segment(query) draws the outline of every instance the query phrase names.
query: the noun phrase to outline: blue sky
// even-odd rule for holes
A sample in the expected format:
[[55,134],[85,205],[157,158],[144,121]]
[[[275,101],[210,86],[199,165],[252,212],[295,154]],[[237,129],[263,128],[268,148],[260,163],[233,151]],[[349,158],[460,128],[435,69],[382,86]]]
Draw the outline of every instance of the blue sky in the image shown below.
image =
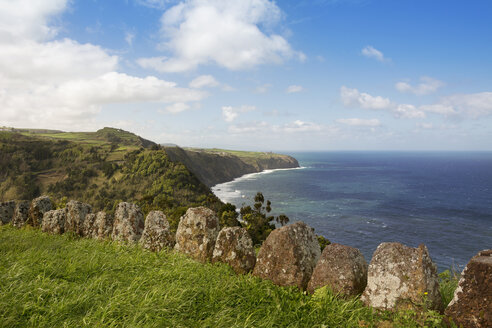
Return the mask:
[[192,146],[256,150],[492,150],[492,1],[437,1],[333,0],[293,1],[245,0],[192,0],[184,1],[162,0],[0,0],[0,126],[62,129],[66,131],[92,131],[105,126],[119,127],[158,142]]

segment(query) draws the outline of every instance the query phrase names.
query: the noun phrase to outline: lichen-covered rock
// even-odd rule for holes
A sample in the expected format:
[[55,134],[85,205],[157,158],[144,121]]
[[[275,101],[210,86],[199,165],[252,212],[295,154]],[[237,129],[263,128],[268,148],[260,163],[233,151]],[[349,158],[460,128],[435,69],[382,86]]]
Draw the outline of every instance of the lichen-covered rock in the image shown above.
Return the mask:
[[139,242],[142,247],[149,250],[157,252],[163,249],[164,247],[173,248],[175,244],[175,235],[171,233],[170,228],[169,222],[167,220],[165,215],[160,211],[151,211],[147,216],[145,220],[145,227],[143,231],[142,236]]
[[368,271],[368,277],[367,286],[361,298],[365,304],[374,308],[391,310],[394,309],[417,308],[426,303],[428,308],[442,310],[442,304],[437,273],[437,269],[430,257],[426,246],[422,244],[417,248],[413,248],[394,242],[380,244],[374,253]]
[[26,223],[34,227],[37,227],[41,225],[43,219],[44,213],[48,212],[48,211],[52,210],[52,204],[50,198],[47,196],[42,196],[32,200],[29,210],[28,218]]
[[92,213],[88,213],[85,217],[82,228],[81,233],[82,236],[89,238],[93,238],[94,230],[94,225],[96,218],[96,214]]
[[66,209],[60,209],[58,210],[52,210],[45,213],[44,212],[41,228],[43,232],[55,234],[63,234],[66,220],[67,216],[67,212]]
[[29,201],[17,201],[16,204],[12,221],[12,225],[18,228],[19,228],[25,225],[28,218],[29,213],[30,203]]
[[72,232],[80,236],[84,236],[84,222],[87,215],[91,213],[91,206],[87,204],[78,201],[72,200],[66,204],[67,213],[65,225],[65,232]]
[[255,252],[251,238],[245,228],[237,227],[225,227],[219,232],[213,253],[212,262],[221,262],[226,263],[231,266],[234,271],[239,274],[245,274],[253,270],[256,262],[256,257]]
[[263,244],[259,252],[253,274],[261,278],[270,280],[276,284],[282,286],[296,286],[302,290],[306,289],[308,283],[311,277],[312,273],[321,253],[319,244],[312,228],[307,225],[303,222],[297,222],[272,231]]
[[219,226],[219,219],[213,211],[204,207],[199,207],[197,208],[191,208],[187,210],[186,214],[181,217],[176,235],[176,244],[175,249],[180,252],[186,254],[199,261],[204,262],[211,261],[215,244],[220,229]]
[[322,287],[327,286],[333,291],[349,297],[361,294],[364,290],[367,284],[367,272],[368,266],[361,252],[356,248],[334,243],[326,246],[322,253],[321,257],[317,263],[308,286],[308,292],[313,293],[315,289]]
[[115,213],[112,235],[112,239],[116,241],[124,241],[133,243],[138,242],[141,237],[142,233],[144,229],[144,217],[142,212],[138,206],[131,203],[123,202],[118,204]]
[[92,237],[96,239],[102,240],[110,238],[113,230],[113,217],[110,215],[102,211],[101,211],[96,214],[96,215],[92,231],[93,232]]
[[463,271],[458,287],[455,292],[454,297],[446,309],[445,314],[461,327],[466,328],[487,328],[492,327],[492,249],[488,249],[480,252],[472,258]]
[[0,205],[0,225],[10,223],[12,220],[14,215],[15,205],[16,207],[15,201],[9,201],[5,202],[1,202]]

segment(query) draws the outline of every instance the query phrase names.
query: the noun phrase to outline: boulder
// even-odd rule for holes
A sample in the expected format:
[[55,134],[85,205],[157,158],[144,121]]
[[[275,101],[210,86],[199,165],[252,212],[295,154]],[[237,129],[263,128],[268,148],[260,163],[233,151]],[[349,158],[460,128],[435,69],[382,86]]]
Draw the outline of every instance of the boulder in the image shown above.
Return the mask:
[[113,228],[113,217],[110,215],[102,211],[101,211],[96,214],[96,215],[94,223],[92,233],[93,231],[92,237],[96,239],[102,240],[106,239],[111,238],[111,236]]
[[13,217],[12,221],[12,225],[18,228],[19,228],[25,225],[28,218],[29,213],[30,203],[29,201],[17,201],[15,208]]
[[356,248],[335,243],[327,245],[323,251],[320,259],[317,263],[308,286],[308,292],[313,293],[315,289],[327,286],[334,292],[349,297],[360,295],[364,290],[367,284],[367,274],[368,266],[361,252]]
[[297,222],[272,231],[263,244],[259,252],[253,274],[261,278],[270,280],[276,284],[282,286],[296,286],[300,289],[304,290],[307,286],[315,266],[321,254],[320,247],[313,228],[310,227],[303,222]]
[[5,224],[7,224],[11,222],[13,218],[16,204],[15,205],[15,201],[8,201],[6,202],[1,202],[0,205],[0,225]]
[[231,266],[234,271],[238,274],[245,274],[253,270],[256,262],[256,256],[252,240],[246,229],[239,227],[225,227],[219,232],[213,253],[212,262],[221,262],[226,263]]
[[188,255],[195,259],[202,262],[211,261],[217,236],[219,232],[219,219],[213,211],[204,207],[199,207],[197,208],[189,208],[186,213],[180,219],[176,235],[176,244],[175,249],[178,251]]
[[454,323],[464,328],[475,327],[479,328],[492,327],[492,249],[488,249],[480,252],[472,258],[465,268],[461,276],[458,287],[454,293],[454,297],[448,306],[445,312],[446,316],[452,319]]
[[63,234],[65,230],[65,224],[67,216],[67,209],[59,209],[57,210],[53,210],[49,211],[44,214],[42,223],[41,227],[43,232],[55,234]]
[[114,219],[113,229],[111,237],[114,241],[138,242],[141,236],[144,229],[144,216],[138,205],[132,204],[132,203],[123,202],[119,203],[116,209]]
[[80,236],[84,236],[84,222],[87,216],[92,210],[90,205],[78,201],[72,200],[66,204],[67,214],[65,224],[65,232],[72,232]]
[[389,310],[398,309],[419,309],[425,302],[427,308],[438,310],[442,310],[442,304],[436,265],[432,261],[430,257],[426,246],[422,244],[417,248],[413,248],[394,242],[390,243],[383,243],[378,246],[369,265],[367,286],[361,298],[362,301],[367,305],[375,308]]
[[145,220],[145,227],[143,231],[142,236],[139,242],[142,247],[149,250],[157,252],[163,249],[164,247],[173,248],[175,244],[175,235],[171,233],[170,228],[169,222],[167,220],[165,215],[160,211],[151,211],[147,216]]
[[96,214],[92,213],[88,213],[90,214],[87,214],[83,223],[81,235],[88,238],[92,238],[94,233],[94,225],[96,217]]
[[34,227],[37,227],[41,225],[43,219],[44,213],[48,212],[48,211],[52,210],[52,204],[50,198],[47,196],[42,196],[32,200],[29,210],[28,218],[26,223]]

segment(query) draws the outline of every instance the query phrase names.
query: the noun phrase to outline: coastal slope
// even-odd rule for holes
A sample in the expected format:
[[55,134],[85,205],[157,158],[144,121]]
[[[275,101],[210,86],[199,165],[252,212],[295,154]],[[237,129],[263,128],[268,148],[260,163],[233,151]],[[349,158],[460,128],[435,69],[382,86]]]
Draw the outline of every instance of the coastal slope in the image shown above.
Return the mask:
[[290,156],[268,152],[256,152],[236,151],[217,149],[206,149],[171,147],[164,147],[165,152],[172,161],[181,162],[192,172],[206,185],[210,187],[220,183],[231,181],[238,177],[246,174],[259,172],[270,169],[278,169],[295,168],[299,167],[298,161],[294,158]]

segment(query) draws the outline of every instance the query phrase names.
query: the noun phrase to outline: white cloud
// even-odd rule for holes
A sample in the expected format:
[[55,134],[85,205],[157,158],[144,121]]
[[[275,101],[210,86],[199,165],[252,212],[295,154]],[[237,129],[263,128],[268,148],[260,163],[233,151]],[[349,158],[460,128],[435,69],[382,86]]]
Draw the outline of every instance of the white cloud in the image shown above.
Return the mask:
[[189,87],[194,88],[213,87],[219,86],[220,85],[212,75],[202,75],[194,79],[189,83]]
[[424,111],[442,115],[448,117],[456,117],[476,119],[492,115],[492,92],[481,92],[483,93],[465,94],[457,94],[441,98],[439,102],[434,104],[420,106],[419,108]]
[[129,46],[132,46],[134,38],[135,38],[136,34],[132,32],[126,32],[125,35],[125,40]]
[[394,110],[396,116],[402,118],[418,119],[425,118],[426,116],[425,112],[421,109],[417,109],[414,105],[406,104],[398,104]]
[[428,77],[421,77],[421,83],[416,86],[412,86],[406,82],[398,82],[395,86],[398,91],[408,93],[412,93],[416,95],[425,95],[435,93],[437,90],[445,85],[442,81]]
[[385,58],[383,53],[380,51],[371,46],[366,46],[366,47],[362,49],[361,54],[365,56],[366,57],[378,60],[378,61],[383,62],[390,60],[386,58]]
[[307,122],[299,120],[292,121],[294,122],[281,125],[272,125],[264,121],[257,122],[257,121],[243,123],[229,126],[228,130],[230,133],[239,134],[246,133],[244,134],[259,133],[267,134],[271,135],[272,133],[278,136],[282,136],[295,133],[323,132],[324,127],[315,123],[311,122]]
[[170,105],[165,107],[165,111],[174,114],[182,112],[187,110],[191,108],[190,107],[188,104],[180,102]]
[[173,55],[169,58],[163,57],[142,58],[137,61],[143,68],[152,68],[162,72],[180,72],[194,69],[201,65],[213,63],[231,70],[247,69],[264,63],[278,63],[295,56],[302,60],[306,56],[293,50],[289,44],[282,36],[275,34],[267,35],[262,31],[262,27],[275,25],[281,18],[281,10],[273,1],[267,0],[224,1],[220,0],[190,0],[178,4],[168,9],[161,18],[161,30],[164,41],[162,48]]
[[280,130],[284,132],[290,133],[307,132],[313,132],[320,131],[322,130],[322,126],[315,123],[309,122],[305,122],[300,120],[296,120],[293,122],[285,125],[280,127],[281,128],[275,128],[275,130]]
[[433,129],[434,127],[432,123],[431,123],[420,122],[416,124],[416,127],[420,129]]
[[244,105],[240,107],[224,106],[222,108],[222,115],[225,121],[227,122],[231,122],[235,120],[239,115],[240,113],[244,113],[256,110],[256,106],[248,106]]
[[263,94],[263,93],[267,93],[272,86],[271,84],[262,84],[264,85],[257,86],[254,92],[256,93]]
[[263,121],[258,122],[254,121],[256,122],[251,122],[238,124],[236,125],[232,125],[228,127],[228,132],[230,133],[237,134],[241,134],[245,133],[248,134],[260,132],[264,132],[270,130],[270,128],[269,124]]
[[364,119],[354,118],[351,118],[347,119],[340,119],[336,120],[336,122],[351,126],[362,127],[376,127],[381,125],[380,121],[377,119]]
[[360,107],[364,109],[372,109],[376,110],[389,109],[392,107],[392,103],[388,98],[384,98],[379,96],[374,97],[369,94],[365,93],[361,93],[356,89],[352,89],[342,86],[341,89],[341,98],[344,105],[348,107]]
[[302,86],[298,85],[292,85],[290,86],[286,89],[287,94],[288,93],[296,93],[301,92],[305,89]]
[[29,127],[48,127],[66,129],[93,129],[96,117],[104,105],[118,103],[138,103],[145,102],[168,103],[197,101],[204,98],[207,94],[200,91],[177,87],[175,83],[162,80],[152,76],[141,78],[117,72],[119,59],[98,46],[90,44],[81,44],[73,40],[67,39],[51,41],[47,39],[57,33],[49,24],[50,18],[59,13],[66,7],[66,2],[50,0],[42,1],[20,1],[0,2],[0,16],[8,16],[7,23],[0,19],[0,114],[1,124],[5,125]]

